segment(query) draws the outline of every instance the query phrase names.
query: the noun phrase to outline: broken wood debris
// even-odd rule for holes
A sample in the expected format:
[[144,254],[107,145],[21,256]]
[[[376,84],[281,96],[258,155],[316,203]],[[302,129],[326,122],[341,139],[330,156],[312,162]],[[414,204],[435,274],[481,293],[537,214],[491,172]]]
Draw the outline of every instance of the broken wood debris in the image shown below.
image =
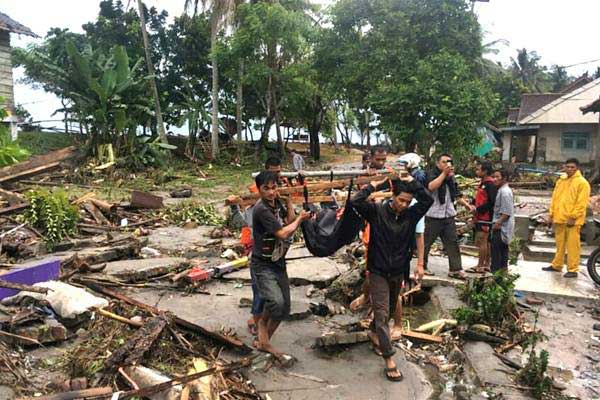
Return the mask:
[[157,339],[169,322],[166,314],[162,314],[149,320],[137,331],[131,336],[125,344],[112,353],[110,357],[106,361],[104,366],[108,369],[115,369],[123,366],[136,364],[145,354]]
[[23,284],[10,282],[0,279],[0,287],[4,288],[13,289],[21,291],[26,291],[45,294],[47,293],[49,289],[41,287],[39,287]]
[[71,146],[66,148],[50,152],[44,155],[32,157],[25,161],[13,165],[0,168],[0,183],[6,182],[38,174],[59,166],[61,162],[71,157],[76,153],[76,146]]
[[[212,339],[222,344],[246,351],[250,348],[238,339],[208,330],[196,324],[176,316],[174,316],[173,321],[178,325],[184,328],[200,334]],[[155,307],[146,304],[131,298],[117,291],[92,283],[87,283],[88,287],[97,292],[135,306],[156,315],[163,313],[162,311]]]

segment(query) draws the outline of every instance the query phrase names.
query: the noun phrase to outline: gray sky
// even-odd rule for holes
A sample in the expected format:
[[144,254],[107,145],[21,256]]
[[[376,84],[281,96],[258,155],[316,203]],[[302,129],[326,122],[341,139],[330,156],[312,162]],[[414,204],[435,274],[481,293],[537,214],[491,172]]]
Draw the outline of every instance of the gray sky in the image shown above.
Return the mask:
[[[489,0],[489,3],[477,3],[475,8],[485,33],[485,43],[504,38],[510,44],[506,46],[501,44],[496,47],[501,51],[498,55],[488,55],[493,59],[508,65],[511,56],[515,56],[517,49],[524,47],[538,52],[544,65],[571,65],[600,58],[600,51],[591,40],[597,36],[600,11],[600,0]],[[0,10],[29,27],[40,36],[44,36],[50,27],[66,27],[75,32],[82,32],[81,25],[96,18],[99,0],[0,0]],[[61,105],[53,95],[18,84],[15,88],[16,102],[24,105],[32,114],[36,120],[57,119],[50,114]],[[183,10],[184,0],[145,0],[147,5],[166,9],[171,16],[180,14]],[[569,68],[570,75],[578,75],[588,70],[594,71],[600,62],[596,62]],[[13,46],[24,46],[35,40],[13,34],[12,39]],[[15,78],[22,76],[22,71],[15,70]],[[135,6],[135,0],[131,0],[131,7]],[[122,0],[126,5],[129,0]]]

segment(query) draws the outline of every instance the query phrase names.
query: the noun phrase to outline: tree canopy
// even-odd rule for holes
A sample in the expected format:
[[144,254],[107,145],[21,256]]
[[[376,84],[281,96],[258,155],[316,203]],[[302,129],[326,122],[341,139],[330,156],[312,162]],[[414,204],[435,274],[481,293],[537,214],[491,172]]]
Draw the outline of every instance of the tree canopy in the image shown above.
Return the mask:
[[[357,140],[370,146],[372,137],[400,148],[415,141],[425,149],[469,154],[481,142],[476,129],[486,123],[503,124],[507,109],[518,105],[523,92],[558,91],[573,80],[564,67],[543,65],[536,51],[521,49],[506,67],[484,57],[502,39],[483,45],[480,25],[467,0],[338,0],[322,10],[305,0],[276,0],[244,2],[184,2],[195,11],[169,20],[166,12],[151,7],[143,10],[148,32],[150,52],[164,118],[168,126],[188,130],[188,151],[194,156],[201,153],[199,142],[210,143],[210,130],[219,129],[221,146],[245,130],[245,139],[254,140],[257,155],[266,150],[283,154],[288,132],[306,132],[310,139],[310,153],[317,160],[320,156],[320,143],[325,137],[332,141],[339,134],[345,144]],[[98,129],[102,121],[112,121],[108,131],[114,132],[100,141],[118,143],[118,137],[156,136],[155,118],[147,89],[148,74],[136,69],[144,54],[139,15],[133,7],[127,8],[121,0],[102,0],[97,19],[83,25],[84,33],[78,34],[59,27],[51,29],[42,43],[14,51],[14,63],[25,67],[25,82],[37,85],[63,99],[64,110],[84,125],[83,134]],[[105,85],[124,70],[124,59],[135,83],[126,87]],[[76,63],[82,69],[88,68],[94,79],[73,80],[73,62],[82,57],[89,64]],[[86,101],[94,92],[103,115],[90,110]],[[227,29],[222,29],[223,17],[229,21]],[[106,90],[106,100],[98,92],[98,88]],[[122,110],[126,110],[127,122],[123,125]]]

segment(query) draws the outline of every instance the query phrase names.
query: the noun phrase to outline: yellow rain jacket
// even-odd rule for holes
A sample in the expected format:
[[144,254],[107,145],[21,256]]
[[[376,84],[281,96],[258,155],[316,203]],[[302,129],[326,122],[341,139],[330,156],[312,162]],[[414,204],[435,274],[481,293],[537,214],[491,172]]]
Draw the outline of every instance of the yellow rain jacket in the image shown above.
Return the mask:
[[575,219],[575,225],[582,226],[585,222],[586,211],[589,201],[591,188],[589,183],[583,176],[579,170],[570,178],[565,174],[562,175],[557,182],[554,189],[550,206],[550,215],[554,224],[566,224],[569,218]]

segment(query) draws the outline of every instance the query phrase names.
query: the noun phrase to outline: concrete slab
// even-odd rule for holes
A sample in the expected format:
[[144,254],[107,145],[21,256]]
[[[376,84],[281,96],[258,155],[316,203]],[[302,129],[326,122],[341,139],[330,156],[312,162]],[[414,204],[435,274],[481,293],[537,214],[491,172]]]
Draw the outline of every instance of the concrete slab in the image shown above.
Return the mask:
[[[523,256],[526,260],[530,261],[551,262],[554,258],[556,252],[554,239],[550,241],[538,242],[525,245],[523,251]],[[598,246],[581,245],[581,265],[585,265],[587,259]]]
[[[327,286],[342,273],[349,269],[348,265],[339,263],[334,260],[327,258],[322,258],[312,257],[287,261],[288,276],[292,285],[307,285],[312,284],[319,288],[322,288]],[[236,271],[222,277],[227,280],[238,280],[250,282],[250,270],[247,268],[242,270]]]
[[[551,295],[578,298],[592,299],[597,297],[599,292],[597,287],[588,275],[586,270],[582,268],[577,279],[566,279],[562,277],[562,274],[542,271],[541,268],[549,265],[545,262],[539,262],[519,260],[516,266],[509,266],[509,270],[514,273],[518,273],[520,277],[516,282],[516,290],[525,292],[547,294]],[[423,284],[427,286],[448,285],[454,285],[461,282],[459,280],[447,278],[448,266],[448,260],[444,257],[429,257],[429,268],[436,275],[425,278]],[[477,258],[463,255],[462,257],[464,269],[477,265]],[[475,276],[472,274],[467,274],[467,276]]]
[[511,399],[531,399],[533,398],[518,390],[511,387],[514,383],[510,378],[514,371],[502,363],[497,357],[493,356],[494,351],[489,344],[482,342],[466,342],[463,349],[468,361],[481,385],[489,385],[497,386],[499,391],[502,393],[502,398]]
[[170,226],[157,229],[152,231],[148,238],[148,247],[154,248],[168,254],[180,252],[187,250],[194,247],[199,247],[204,245],[211,240],[208,236],[209,232],[215,227],[205,226],[199,226],[192,229],[187,229],[174,226]]
[[[300,361],[289,369],[283,370],[273,366],[267,373],[260,370],[250,370],[246,373],[261,393],[266,394],[273,400],[306,400],[318,398],[328,398],[352,400],[375,399],[389,400],[396,399],[408,399],[413,400],[429,398],[433,392],[432,388],[420,367],[405,360],[399,351],[397,359],[406,379],[401,383],[390,383],[383,377],[383,361],[373,353],[368,344],[353,346],[339,354],[327,354],[317,349],[313,349],[315,338],[321,336],[323,328],[321,318],[311,317],[298,321],[284,321],[274,336],[273,343],[277,348],[296,357]],[[246,328],[246,321],[249,316],[249,309],[238,307],[240,297],[251,297],[251,289],[248,284],[236,289],[233,282],[215,281],[206,285],[204,289],[212,295],[199,294],[187,296],[172,292],[160,293],[154,290],[132,291],[126,293],[139,300],[176,313],[181,317],[200,324],[210,329],[218,329],[223,326],[234,328],[246,343],[251,343],[252,339]],[[292,301],[308,301],[304,294],[306,287],[292,288]],[[326,382],[316,382],[301,376],[312,376]]]
[[526,292],[541,293],[567,297],[592,299],[598,297],[598,290],[593,282],[587,275],[587,271],[581,270],[578,278],[574,279],[569,279],[563,278],[561,273],[542,271],[542,267],[547,266],[548,263],[519,260],[518,265],[509,267],[509,270],[514,273],[518,273],[520,277],[516,282],[516,290]]
[[142,281],[156,276],[163,275],[181,266],[182,264],[187,262],[187,259],[175,257],[165,257],[161,258],[155,258],[131,260],[125,260],[110,262],[108,263],[102,273],[110,275],[122,280],[130,282]]

